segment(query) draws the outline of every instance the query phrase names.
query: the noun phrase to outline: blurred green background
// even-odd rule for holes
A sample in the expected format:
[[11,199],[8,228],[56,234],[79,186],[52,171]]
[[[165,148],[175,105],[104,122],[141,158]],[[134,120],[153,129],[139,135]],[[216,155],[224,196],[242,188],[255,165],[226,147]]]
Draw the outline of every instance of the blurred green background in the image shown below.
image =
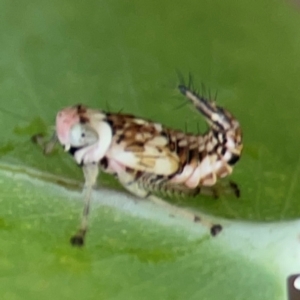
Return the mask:
[[[186,107],[174,109],[183,102],[176,88],[178,81],[176,70],[194,75],[196,86],[202,82],[214,92],[218,91],[218,103],[228,109],[240,120],[244,134],[245,149],[241,161],[237,164],[232,179],[238,183],[243,194],[240,199],[223,195],[219,200],[203,197],[181,200],[182,205],[193,206],[202,211],[227,218],[254,221],[275,221],[298,218],[300,214],[299,185],[300,159],[299,92],[300,68],[300,17],[298,4],[285,1],[190,0],[186,1],[68,1],[9,1],[1,0],[0,5],[0,155],[1,159],[0,240],[0,299],[144,299],[209,299],[263,299],[273,299],[278,293],[270,272],[214,246],[212,241],[202,238],[190,241],[183,232],[161,226],[151,221],[128,216],[117,210],[97,208],[92,216],[93,224],[86,249],[72,249],[68,244],[69,235],[76,228],[81,207],[80,198],[74,194],[75,201],[66,201],[70,196],[55,188],[48,182],[29,181],[20,176],[32,168],[41,171],[40,178],[45,180],[44,173],[82,181],[82,173],[68,155],[59,150],[50,157],[44,157],[40,149],[30,142],[30,137],[37,132],[51,133],[56,112],[63,107],[79,103],[106,110],[127,112],[155,120],[171,127],[197,132],[197,123],[204,131],[206,126],[197,113]],[[120,187],[112,178],[102,175],[102,183],[108,187]],[[242,278],[237,270],[242,262],[250,278]],[[231,280],[239,281],[239,288],[232,287]],[[120,215],[121,221],[115,221],[115,215]]]

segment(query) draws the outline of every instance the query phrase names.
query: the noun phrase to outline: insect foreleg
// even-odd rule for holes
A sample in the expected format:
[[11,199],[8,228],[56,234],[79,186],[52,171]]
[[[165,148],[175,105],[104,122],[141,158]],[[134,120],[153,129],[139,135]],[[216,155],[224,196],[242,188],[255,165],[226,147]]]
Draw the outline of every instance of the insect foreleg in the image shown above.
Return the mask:
[[72,236],[70,241],[72,245],[77,246],[82,246],[84,243],[85,234],[86,234],[88,226],[88,218],[93,187],[95,185],[97,177],[99,172],[98,165],[96,164],[88,164],[83,166],[83,170],[85,179],[84,194],[84,207],[82,215],[80,228],[78,229],[77,233],[73,236]]
[[50,140],[46,142],[45,143],[44,136],[41,134],[37,134],[33,136],[32,137],[32,141],[38,145],[42,148],[45,155],[47,155],[51,153],[54,149],[55,145],[57,144],[58,140],[56,133],[56,131],[52,136]]

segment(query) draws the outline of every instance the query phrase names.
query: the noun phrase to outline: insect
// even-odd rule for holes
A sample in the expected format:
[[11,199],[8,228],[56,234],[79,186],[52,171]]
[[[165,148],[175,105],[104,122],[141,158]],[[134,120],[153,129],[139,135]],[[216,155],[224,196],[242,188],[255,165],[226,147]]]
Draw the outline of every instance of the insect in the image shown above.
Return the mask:
[[[108,113],[101,110],[93,109],[80,105],[65,108],[57,113],[56,120],[56,130],[52,140],[45,145],[45,151],[50,153],[57,141],[73,156],[77,164],[81,166],[83,170],[85,181],[84,209],[79,230],[71,239],[71,244],[79,246],[83,245],[88,225],[88,218],[90,207],[91,194],[100,170],[115,175],[122,185],[133,194],[142,198],[148,197],[155,192],[194,194],[199,193],[202,188],[214,186],[219,178],[223,178],[232,173],[233,167],[240,157],[242,149],[242,134],[239,122],[226,110],[183,84],[178,86],[179,90],[205,118],[209,125],[209,130],[203,135],[188,134],[182,131],[170,129],[158,123],[122,113]],[[209,224],[212,236],[216,234],[223,228],[218,224]],[[193,221],[204,221],[197,215],[190,213]],[[156,198],[156,202],[161,202]]]

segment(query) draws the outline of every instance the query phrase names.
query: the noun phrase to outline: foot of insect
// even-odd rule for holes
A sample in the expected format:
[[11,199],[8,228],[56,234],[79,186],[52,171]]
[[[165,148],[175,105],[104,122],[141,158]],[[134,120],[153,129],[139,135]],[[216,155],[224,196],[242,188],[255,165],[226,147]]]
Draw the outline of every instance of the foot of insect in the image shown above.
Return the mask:
[[96,182],[97,177],[99,173],[99,170],[97,164],[87,164],[87,165],[82,166],[85,179],[84,196],[84,207],[81,219],[81,223],[80,227],[78,231],[75,235],[71,237],[70,241],[73,246],[83,246],[84,244],[84,239],[87,231],[88,225],[88,219],[90,208],[91,199],[93,188]]
[[237,198],[240,198],[241,194],[238,184],[232,181],[229,181],[229,185],[231,189]]
[[79,247],[83,246],[85,241],[85,237],[87,230],[79,230],[75,235],[71,237],[70,241],[71,245]]

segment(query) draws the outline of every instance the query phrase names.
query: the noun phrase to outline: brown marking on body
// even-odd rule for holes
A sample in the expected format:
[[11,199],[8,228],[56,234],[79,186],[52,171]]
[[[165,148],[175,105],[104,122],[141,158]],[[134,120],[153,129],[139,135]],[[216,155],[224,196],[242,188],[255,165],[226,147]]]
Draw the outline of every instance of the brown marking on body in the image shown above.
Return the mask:
[[76,106],[77,110],[77,115],[78,113],[80,123],[84,124],[89,122],[90,120],[90,119],[87,115],[87,108],[83,105],[79,104]]
[[126,146],[124,150],[128,152],[130,152],[139,153],[144,151],[144,144],[142,143],[136,142],[131,144],[127,146]]

